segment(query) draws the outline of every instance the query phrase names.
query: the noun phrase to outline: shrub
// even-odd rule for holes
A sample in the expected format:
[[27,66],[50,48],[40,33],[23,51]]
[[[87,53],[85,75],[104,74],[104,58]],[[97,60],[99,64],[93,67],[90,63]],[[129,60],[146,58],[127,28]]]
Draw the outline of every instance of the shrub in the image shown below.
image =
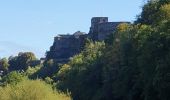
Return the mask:
[[7,75],[2,78],[2,80],[5,86],[7,84],[15,85],[25,79],[27,78],[21,74],[23,73],[20,73],[16,71],[13,71],[7,74]]
[[62,93],[57,92],[53,90],[50,86],[39,80],[25,80],[21,82],[14,86],[15,85],[8,85],[5,87],[1,87],[0,90],[0,100],[71,100],[70,97]]

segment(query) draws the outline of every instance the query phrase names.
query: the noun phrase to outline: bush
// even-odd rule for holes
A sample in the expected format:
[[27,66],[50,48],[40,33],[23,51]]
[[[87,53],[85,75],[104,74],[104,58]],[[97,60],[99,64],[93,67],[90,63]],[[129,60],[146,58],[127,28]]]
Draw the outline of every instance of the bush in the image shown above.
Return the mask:
[[58,71],[59,68],[58,65],[54,60],[51,59],[47,61],[46,60],[43,66],[34,73],[33,74],[29,76],[29,78],[34,79],[38,78],[37,77],[42,79],[46,79],[44,78],[48,77],[52,78],[54,74]]
[[15,85],[25,79],[27,78],[23,75],[21,75],[23,74],[16,71],[13,71],[7,74],[7,75],[2,78],[2,83],[3,81],[4,85],[8,84]]
[[15,85],[8,85],[5,87],[1,87],[0,90],[0,100],[71,100],[70,97],[64,94],[57,92],[54,91],[50,86],[39,80],[34,80],[36,81],[30,80],[25,80],[21,82],[14,86]]

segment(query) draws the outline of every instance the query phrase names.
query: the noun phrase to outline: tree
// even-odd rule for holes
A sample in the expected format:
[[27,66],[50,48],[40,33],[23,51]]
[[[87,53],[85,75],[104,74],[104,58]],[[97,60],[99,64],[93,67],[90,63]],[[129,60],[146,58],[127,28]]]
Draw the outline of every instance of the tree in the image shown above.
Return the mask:
[[[142,12],[135,23],[139,23],[143,24],[152,25],[156,23],[157,23],[158,20],[157,19],[156,21],[157,17],[161,17],[159,11],[162,6],[170,3],[170,1],[168,0],[149,0],[148,3],[145,4],[142,9]],[[161,19],[163,19],[162,17]]]
[[9,64],[8,65],[8,60],[6,58],[2,58],[1,60],[0,58],[0,71],[2,71],[1,75],[2,74],[6,74],[8,70]]
[[29,76],[31,77],[29,78],[37,79],[35,78],[39,78],[46,79],[44,78],[48,77],[52,78],[53,76],[53,75],[57,73],[59,69],[59,67],[58,63],[53,60],[54,59],[48,59],[50,60],[46,60],[43,65],[39,70],[36,70],[38,71],[33,74]]
[[36,60],[36,59],[35,55],[31,52],[27,52],[23,53],[21,52],[17,55],[19,56],[11,57],[9,59],[9,65],[10,63],[9,69],[12,70],[27,70],[29,66],[29,62],[35,60]]
[[68,91],[66,90],[70,91],[72,96],[74,100],[91,100],[100,87],[101,83],[101,72],[102,68],[99,62],[101,62],[100,59],[101,55],[102,57],[102,52],[105,47],[105,44],[102,42],[96,42],[88,41],[85,46],[83,51],[79,54],[73,57],[69,63],[62,66],[58,72],[56,79],[58,79],[58,81],[57,88],[58,88],[66,92]]

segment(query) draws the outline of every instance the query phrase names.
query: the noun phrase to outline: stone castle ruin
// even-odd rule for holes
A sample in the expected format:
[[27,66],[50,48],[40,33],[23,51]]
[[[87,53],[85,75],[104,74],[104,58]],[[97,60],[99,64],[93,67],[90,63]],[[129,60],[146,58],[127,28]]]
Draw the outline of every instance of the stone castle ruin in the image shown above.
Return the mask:
[[108,17],[93,17],[91,20],[91,25],[89,33],[87,34],[83,32],[78,31],[76,32],[72,35],[66,34],[68,35],[59,35],[54,38],[54,42],[52,46],[50,47],[50,51],[47,52],[46,60],[47,59],[53,59],[58,62],[61,63],[67,62],[69,59],[71,57],[77,54],[81,51],[84,44],[86,38],[92,39],[94,41],[102,41],[106,39],[109,35],[115,31],[117,26],[122,23],[130,23],[128,22],[108,22]]
[[86,34],[82,32],[78,31],[79,32],[76,32],[72,35],[59,35],[54,38],[54,42],[52,46],[51,45],[50,50],[51,51],[47,52],[47,57],[45,58],[50,59],[54,59],[58,62],[66,62],[70,59],[69,58],[76,54],[80,52],[83,46],[85,38],[87,38]]
[[90,29],[89,34],[88,34],[91,39],[97,41],[101,41],[106,39],[109,35],[115,31],[117,26],[122,23],[130,23],[128,22],[108,22],[108,17],[93,17],[91,20],[91,25]]

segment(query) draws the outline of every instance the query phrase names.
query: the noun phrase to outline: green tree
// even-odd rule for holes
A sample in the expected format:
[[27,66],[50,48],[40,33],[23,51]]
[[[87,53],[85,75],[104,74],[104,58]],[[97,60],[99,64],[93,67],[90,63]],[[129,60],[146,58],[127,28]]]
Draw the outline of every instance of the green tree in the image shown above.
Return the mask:
[[10,63],[9,69],[12,70],[27,70],[29,66],[29,62],[35,60],[36,60],[36,59],[35,55],[31,52],[27,52],[23,53],[22,52],[17,55],[19,56],[11,57],[9,59],[9,65]]
[[0,71],[4,71],[0,74],[6,74],[8,70],[9,64],[8,65],[8,60],[6,58],[2,58],[1,60],[0,58]]
[[97,62],[101,62],[100,60],[101,54],[102,56],[102,51],[105,47],[105,45],[102,41],[102,43],[98,42],[93,42],[95,43],[88,41],[90,42],[86,43],[84,50],[79,54],[73,57],[69,63],[62,66],[57,75],[58,82],[57,87],[62,90],[67,91],[67,89],[70,91],[73,98],[73,99],[78,100],[91,100],[96,92],[99,88],[101,84],[101,71],[102,69],[100,63]]
[[29,78],[37,79],[35,78],[40,78],[45,79],[47,77],[53,78],[53,75],[58,72],[59,68],[59,67],[58,63],[53,60],[54,59],[48,59],[50,60],[45,61],[42,67],[38,70],[36,70],[38,71],[33,74],[29,76],[31,77]]
[[[139,23],[143,24],[152,25],[156,23],[157,23],[158,20],[156,20],[158,16],[159,17],[163,17],[161,16],[160,16],[160,12],[159,11],[162,6],[170,3],[170,1],[168,0],[149,0],[148,3],[145,4],[142,9],[142,12],[135,23]],[[163,18],[162,18],[160,19],[165,19]]]

